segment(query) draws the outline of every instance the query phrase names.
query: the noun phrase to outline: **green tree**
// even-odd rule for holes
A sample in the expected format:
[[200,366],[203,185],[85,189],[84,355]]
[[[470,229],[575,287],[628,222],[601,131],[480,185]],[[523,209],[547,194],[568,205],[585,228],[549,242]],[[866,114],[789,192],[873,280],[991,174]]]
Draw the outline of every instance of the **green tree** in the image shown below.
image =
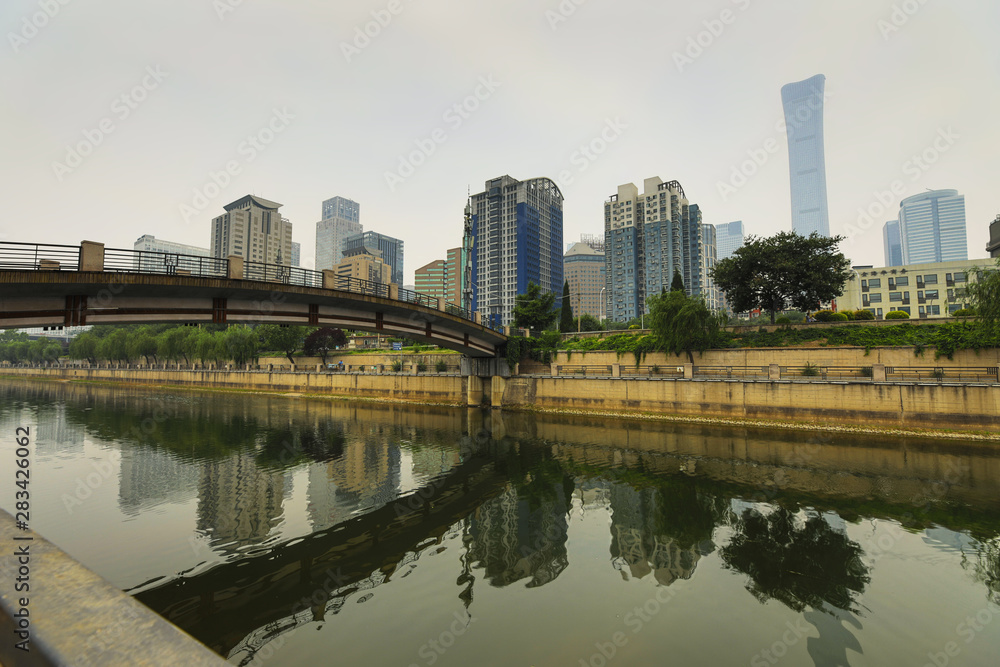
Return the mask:
[[568,281],[565,281],[564,285],[560,315],[560,331],[566,333],[575,330],[575,324],[570,299],[570,290]]
[[222,334],[219,349],[222,356],[232,359],[235,364],[242,365],[257,360],[259,348],[259,333],[244,326],[240,325],[231,327]]
[[158,351],[158,342],[157,337],[152,328],[148,326],[142,326],[130,332],[129,341],[129,350],[130,356],[135,358],[144,357],[147,364],[150,364],[150,358],[155,364]]
[[676,290],[664,295],[654,295],[647,300],[650,311],[647,320],[658,347],[669,353],[676,354],[686,353],[690,361],[694,364],[693,351],[702,352],[717,345],[721,338],[719,318],[711,312],[701,297],[688,297],[683,291]]
[[326,364],[327,356],[332,349],[345,345],[347,341],[346,336],[342,330],[331,328],[321,328],[314,331],[306,337],[304,344],[304,351],[307,355],[314,356],[321,356],[323,364]]
[[127,363],[130,359],[129,340],[129,335],[125,329],[120,328],[113,331],[101,339],[97,346],[97,357],[111,361],[115,361]]
[[585,313],[580,316],[578,325],[579,325],[581,331],[587,332],[594,331],[600,331],[604,328],[601,322],[595,317],[587,313]]
[[217,362],[219,358],[221,343],[222,338],[225,334],[206,331],[200,331],[195,340],[194,349],[194,353],[203,364],[210,362]]
[[158,337],[158,349],[161,357],[177,361],[183,357],[185,363],[190,363],[190,358],[193,356],[197,339],[200,334],[199,329],[191,327],[182,326],[164,330]]
[[261,343],[261,349],[281,351],[294,365],[295,361],[292,355],[301,347],[305,334],[305,328],[300,326],[286,326],[267,324],[256,327],[256,331]]
[[557,314],[554,309],[555,295],[551,293],[541,293],[541,287],[533,282],[529,282],[526,293],[516,296],[514,310],[514,326],[520,328],[541,331],[549,329],[556,320]]
[[685,291],[685,285],[684,287],[683,279],[680,272],[675,268],[671,284],[671,291]]
[[776,314],[790,305],[800,310],[809,311],[816,309],[820,303],[830,301],[842,294],[847,281],[852,275],[849,259],[835,250],[844,237],[824,237],[814,233],[807,238],[792,232],[783,232],[769,238],[749,237],[744,245],[729,258],[719,261],[711,273],[716,285],[725,294],[729,303],[736,312],[744,312],[759,308],[770,313],[771,323],[775,322]]
[[71,342],[69,346],[69,356],[73,359],[85,359],[91,364],[95,364],[97,359],[97,346],[99,339],[92,332],[88,331],[76,336]]
[[995,269],[981,269],[977,266],[969,273],[977,276],[977,280],[969,280],[967,288],[967,297],[978,318],[977,324],[985,332],[989,334],[996,334],[1000,329],[1000,258]]

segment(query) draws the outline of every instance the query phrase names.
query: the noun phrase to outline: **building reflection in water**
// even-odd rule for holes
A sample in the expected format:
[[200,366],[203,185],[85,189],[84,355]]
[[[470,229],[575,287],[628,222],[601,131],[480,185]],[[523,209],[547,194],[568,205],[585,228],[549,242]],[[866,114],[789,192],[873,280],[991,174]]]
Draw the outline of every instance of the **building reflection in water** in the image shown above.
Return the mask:
[[170,452],[143,447],[125,448],[121,455],[119,489],[119,506],[124,513],[131,516],[138,515],[144,508],[163,503],[182,503],[192,498],[198,493],[201,474],[199,467],[181,460]]

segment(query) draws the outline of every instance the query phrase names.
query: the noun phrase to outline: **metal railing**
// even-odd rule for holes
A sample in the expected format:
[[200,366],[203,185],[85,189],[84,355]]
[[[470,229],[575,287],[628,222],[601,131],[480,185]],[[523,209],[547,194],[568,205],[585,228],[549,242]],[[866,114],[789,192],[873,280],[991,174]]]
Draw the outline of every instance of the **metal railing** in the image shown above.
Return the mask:
[[385,298],[390,298],[390,285],[351,277],[341,276],[335,276],[333,282],[332,289]]
[[47,244],[37,244],[6,242],[0,242],[0,270],[70,270],[75,271],[79,269],[80,246],[74,246]]
[[925,382],[935,381],[942,382],[955,382],[998,383],[998,367],[886,367],[886,381]]
[[873,371],[871,366],[851,367],[827,366],[807,365],[809,366],[780,366],[780,375],[782,379],[793,380],[857,380],[872,379]]
[[693,366],[693,377],[700,377],[734,379],[767,379],[770,369],[766,366]]
[[445,308],[446,313],[469,320],[474,320],[474,313],[470,310],[463,309],[462,307],[451,303],[446,303]]
[[611,365],[557,365],[557,372],[559,376],[602,377],[609,377],[613,376],[613,369]]
[[622,364],[620,371],[621,377],[684,378],[684,370],[682,366],[668,365],[642,365],[638,366]]
[[298,267],[251,262],[244,262],[244,279],[262,282],[268,282],[319,288],[323,288],[323,273]]
[[105,248],[104,253],[104,271],[111,272],[224,278],[228,276],[228,260],[220,258],[152,251]]
[[423,306],[434,309],[438,309],[438,298],[411,290],[400,288],[398,291],[400,301]]

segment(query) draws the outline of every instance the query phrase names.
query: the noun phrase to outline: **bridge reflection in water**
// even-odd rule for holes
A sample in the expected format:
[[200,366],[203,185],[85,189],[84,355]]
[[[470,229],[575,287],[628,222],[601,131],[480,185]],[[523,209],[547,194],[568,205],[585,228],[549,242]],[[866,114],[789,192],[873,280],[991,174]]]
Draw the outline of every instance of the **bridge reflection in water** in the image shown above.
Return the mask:
[[[457,604],[471,610],[482,587],[543,587],[557,580],[570,566],[571,515],[609,507],[606,562],[626,580],[643,579],[667,588],[690,578],[708,555],[742,578],[747,592],[762,602],[774,601],[803,615],[821,634],[808,640],[815,664],[847,659],[847,650],[859,651],[861,600],[872,578],[872,549],[849,538],[842,524],[865,516],[898,523],[911,531],[936,525],[967,533],[986,546],[969,567],[995,597],[1000,569],[1000,451],[974,444],[725,429],[650,422],[618,422],[572,417],[515,415],[475,410],[421,409],[213,394],[171,397],[137,389],[38,385],[20,382],[0,388],[7,402],[46,403],[59,414],[46,437],[72,444],[86,434],[123,444],[118,504],[125,513],[140,514],[153,495],[166,502],[197,489],[197,547],[214,556],[179,574],[162,575],[130,588],[136,598],[232,661],[245,664],[297,628],[332,621],[378,588],[414,573],[426,557],[454,540],[463,550],[455,575]],[[293,472],[308,467],[308,528],[293,535],[285,531]],[[156,428],[135,428],[152,420]]]

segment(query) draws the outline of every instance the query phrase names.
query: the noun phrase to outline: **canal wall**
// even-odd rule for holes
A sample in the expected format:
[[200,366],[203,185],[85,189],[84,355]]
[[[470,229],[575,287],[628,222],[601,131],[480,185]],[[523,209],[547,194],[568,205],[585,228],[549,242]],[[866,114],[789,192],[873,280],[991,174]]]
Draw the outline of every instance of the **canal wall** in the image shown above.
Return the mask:
[[930,429],[1000,433],[1000,385],[907,382],[750,380],[660,378],[522,377],[484,379],[454,375],[435,375],[284,372],[225,370],[167,370],[42,368],[6,368],[1,373],[16,377],[150,385],[167,385],[272,392],[304,393],[354,399],[470,406],[486,404],[497,409],[584,412],[621,415],[640,414],[736,421],[790,422],[816,427],[845,424],[880,429]]

